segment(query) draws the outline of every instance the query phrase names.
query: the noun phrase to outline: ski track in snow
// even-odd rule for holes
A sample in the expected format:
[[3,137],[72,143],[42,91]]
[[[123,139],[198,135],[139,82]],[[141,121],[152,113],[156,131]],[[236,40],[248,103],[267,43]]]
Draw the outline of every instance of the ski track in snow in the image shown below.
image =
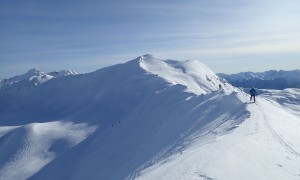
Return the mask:
[[[288,144],[274,129],[270,124],[268,115],[264,112],[263,111],[261,107],[260,103],[257,103],[257,104],[259,108],[259,110],[263,116],[264,122],[267,128],[271,133],[276,140],[287,150],[291,153],[297,156],[300,156],[300,153],[295,150],[289,145]],[[266,100],[265,98],[264,100]]]
[[200,180],[214,180],[214,179],[207,176],[203,174],[198,173],[197,175],[202,179]]

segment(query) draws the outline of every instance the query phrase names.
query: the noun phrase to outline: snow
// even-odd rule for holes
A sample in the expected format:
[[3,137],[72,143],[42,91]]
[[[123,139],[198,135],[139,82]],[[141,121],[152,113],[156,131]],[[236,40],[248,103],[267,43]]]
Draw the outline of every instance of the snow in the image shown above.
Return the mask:
[[[219,78],[206,66],[195,60],[186,61],[164,60],[148,54],[125,63],[107,67],[91,73],[67,76],[52,79],[32,88],[25,88],[19,91],[7,90],[0,90],[0,179],[122,179],[273,179],[296,179],[300,177],[300,144],[298,140],[300,136],[299,105],[300,93],[299,89],[288,89],[283,91],[265,90],[257,98],[257,103],[249,103],[249,96]],[[221,83],[222,89],[218,88]]]
[[215,73],[206,66],[200,62],[196,60],[179,61],[169,60],[164,61],[149,54],[139,57],[140,61],[140,66],[148,72],[162,78],[167,81],[175,85],[180,84],[186,86],[188,92],[192,92],[198,94],[206,94],[218,90],[220,85],[225,89],[233,90],[231,86],[227,86],[224,82],[220,81],[219,77],[215,75]]
[[274,101],[272,103],[278,107],[284,106],[286,111],[287,111],[293,114],[300,115],[300,110],[299,106],[300,102],[299,93],[300,95],[300,89],[297,89],[293,88],[295,89],[276,90],[261,90],[262,92],[261,96],[264,97],[268,98]]
[[[276,107],[267,99],[258,99],[259,103],[255,104],[249,103],[246,108],[250,112],[251,116],[241,124],[231,133],[220,136],[208,142],[202,143],[205,139],[210,137],[204,137],[194,140],[188,148],[180,154],[175,155],[143,171],[138,179],[222,179],[226,180],[239,179],[268,179],[272,180],[289,179],[300,179],[300,170],[299,166],[300,158],[300,143],[299,141],[300,135],[299,131],[300,125],[299,117],[282,110],[282,107]],[[247,104],[246,98],[243,98]]]
[[[1,155],[5,154],[7,156],[1,158],[0,163],[1,161],[0,179],[26,179],[38,171],[57,156],[76,145],[86,138],[90,134],[95,130],[95,127],[89,127],[85,124],[77,124],[61,122],[49,122],[47,123],[34,123],[22,126],[6,128],[0,128],[0,134],[2,134],[1,141]],[[3,164],[3,161],[9,161]],[[17,146],[17,149],[13,148]]]

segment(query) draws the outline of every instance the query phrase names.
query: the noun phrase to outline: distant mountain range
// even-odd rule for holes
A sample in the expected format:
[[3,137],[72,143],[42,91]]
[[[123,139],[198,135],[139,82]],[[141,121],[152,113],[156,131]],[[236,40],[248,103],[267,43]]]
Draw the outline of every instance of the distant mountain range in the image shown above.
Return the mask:
[[220,77],[227,80],[228,82],[237,87],[249,88],[254,86],[254,87],[262,89],[278,89],[280,90],[288,88],[300,88],[300,70],[283,71],[283,70],[278,71],[274,70],[269,71],[253,73],[255,72],[243,72],[235,74],[226,74],[222,73],[216,74]]
[[43,72],[38,69],[34,68],[25,73],[21,75],[19,75],[9,78],[0,78],[0,89],[4,89],[6,90],[10,89],[19,90],[26,88],[27,89],[31,87],[33,87],[46,82],[49,80],[60,77],[68,76],[73,75],[77,75],[76,71],[68,70],[55,71],[48,73]]

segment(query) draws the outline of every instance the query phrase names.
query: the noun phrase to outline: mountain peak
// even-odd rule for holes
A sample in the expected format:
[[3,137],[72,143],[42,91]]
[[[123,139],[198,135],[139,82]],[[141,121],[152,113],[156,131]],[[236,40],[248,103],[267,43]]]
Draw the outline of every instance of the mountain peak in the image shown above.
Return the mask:
[[6,87],[8,87],[14,84],[14,87],[17,89],[27,88],[31,86],[36,86],[42,83],[44,83],[51,79],[66,76],[75,75],[79,74],[74,71],[67,69],[68,70],[54,71],[49,73],[45,73],[36,68],[32,68],[34,69],[31,69],[25,73],[20,75],[15,76],[11,78],[5,79],[4,80],[0,79],[0,89],[5,86]]
[[198,94],[206,94],[214,91],[219,89],[219,85],[227,88],[232,90],[232,88],[222,82],[215,74],[212,70],[197,60],[178,61],[174,60],[163,60],[158,58],[153,55],[149,54],[145,54],[137,58],[139,61],[139,66],[148,73],[157,76],[174,85],[182,85],[187,87],[186,90],[193,93]]
[[30,79],[34,77],[41,76],[45,75],[45,73],[36,68],[32,68],[34,69],[31,69],[25,73],[20,75],[18,75],[8,79],[8,81],[13,82],[11,83],[18,82],[23,80],[27,80]]
[[40,75],[45,74],[45,73],[36,68],[32,68],[34,69],[31,69],[24,74],[22,75],[28,76],[26,75],[31,76],[36,76]]
[[141,60],[145,60],[154,59],[160,59],[151,54],[145,54],[141,56],[139,56],[140,61]]
[[135,60],[137,60],[140,64],[144,62],[153,61],[161,61],[163,60],[151,54],[145,54],[143,55],[142,55],[136,58]]

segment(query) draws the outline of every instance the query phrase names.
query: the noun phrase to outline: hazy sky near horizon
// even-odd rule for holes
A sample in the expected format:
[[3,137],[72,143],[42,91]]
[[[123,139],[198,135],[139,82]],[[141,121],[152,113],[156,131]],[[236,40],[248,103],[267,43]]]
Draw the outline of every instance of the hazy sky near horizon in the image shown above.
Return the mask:
[[21,74],[34,67],[46,72],[64,69],[72,69],[80,73],[90,72],[106,66],[124,62],[135,58],[140,55],[148,53],[152,54],[163,59],[173,59],[177,60],[196,59],[206,64],[216,72],[234,73],[244,71],[261,71],[273,69],[280,70],[300,69],[300,0],[233,0],[229,1],[221,0],[153,0],[149,1],[131,0],[88,0],[84,1],[78,0],[63,0],[59,1],[47,0],[0,0],[0,77],[9,77],[16,74]]

